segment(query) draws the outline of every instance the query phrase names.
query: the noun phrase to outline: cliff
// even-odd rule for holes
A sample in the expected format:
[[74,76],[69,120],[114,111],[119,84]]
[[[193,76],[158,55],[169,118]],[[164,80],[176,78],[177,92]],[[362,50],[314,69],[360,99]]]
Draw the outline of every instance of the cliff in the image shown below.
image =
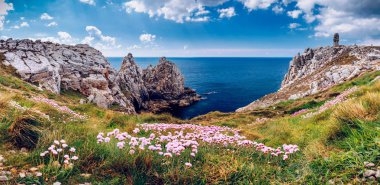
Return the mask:
[[160,112],[178,106],[186,106],[200,99],[196,92],[184,87],[184,80],[182,75],[174,64],[165,59],[161,59],[159,65],[152,69],[151,67],[143,71],[134,61],[132,54],[128,54],[124,59],[120,72],[113,69],[110,64],[101,52],[87,45],[78,44],[74,46],[57,44],[56,43],[26,40],[15,40],[9,39],[5,41],[0,39],[0,54],[4,55],[3,65],[13,67],[20,78],[55,93],[59,93],[63,90],[71,90],[79,92],[87,97],[87,102],[97,104],[98,106],[106,108],[112,105],[119,105],[123,111],[130,113],[134,113],[142,111]]
[[380,70],[380,47],[368,46],[358,46],[353,46],[322,47],[313,49],[309,48],[305,50],[303,54],[299,54],[291,60],[288,72],[285,76],[280,89],[276,92],[265,96],[255,101],[248,105],[237,110],[237,112],[247,111],[259,108],[267,107],[276,103],[283,101],[301,98],[309,95],[318,93],[338,84],[339,84],[370,71]]

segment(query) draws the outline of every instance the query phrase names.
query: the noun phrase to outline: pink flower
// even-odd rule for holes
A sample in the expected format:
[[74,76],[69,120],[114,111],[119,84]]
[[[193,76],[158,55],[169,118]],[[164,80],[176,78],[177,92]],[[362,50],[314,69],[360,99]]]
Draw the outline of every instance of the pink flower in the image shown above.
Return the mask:
[[107,137],[103,140],[107,143],[110,142],[110,138],[108,137]]
[[192,164],[188,162],[186,162],[185,165],[186,166],[190,168],[191,166],[192,168]]
[[125,142],[118,142],[117,145],[118,148],[120,149],[124,148]]
[[171,158],[172,156],[172,154],[170,153],[164,153],[164,156],[167,157]]
[[71,147],[69,151],[71,152],[75,152],[77,150],[73,147]]
[[133,155],[135,152],[135,150],[130,150],[129,153],[131,155]]
[[283,161],[284,160],[288,159],[288,155],[284,155],[283,157]]
[[139,128],[135,128],[133,131],[133,133],[137,134],[138,132],[139,134],[140,130]]
[[66,144],[62,144],[62,148],[67,148],[69,146]]
[[76,156],[74,156],[70,159],[74,160],[78,160],[79,158]]

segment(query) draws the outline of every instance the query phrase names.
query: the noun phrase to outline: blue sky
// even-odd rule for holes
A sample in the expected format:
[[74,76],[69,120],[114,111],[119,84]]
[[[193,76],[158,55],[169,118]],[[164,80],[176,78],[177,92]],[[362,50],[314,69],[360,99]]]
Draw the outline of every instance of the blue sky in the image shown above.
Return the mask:
[[4,39],[9,37],[14,38],[25,38],[47,40],[67,44],[86,43],[100,50],[107,56],[123,56],[130,52],[137,56],[178,56],[182,57],[191,56],[220,56],[256,56],[265,57],[292,56],[308,47],[331,45],[333,32],[341,32],[342,44],[380,44],[380,0],[49,0],[0,0],[0,36]]

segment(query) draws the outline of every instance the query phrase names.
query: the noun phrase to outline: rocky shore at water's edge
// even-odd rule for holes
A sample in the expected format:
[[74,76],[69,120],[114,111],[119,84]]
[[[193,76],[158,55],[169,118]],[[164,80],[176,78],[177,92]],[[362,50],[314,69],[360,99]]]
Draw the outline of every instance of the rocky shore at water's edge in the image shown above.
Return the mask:
[[58,94],[63,90],[69,90],[76,91],[86,96],[88,98],[81,102],[93,103],[101,107],[106,108],[117,105],[120,110],[132,114],[144,111],[157,113],[169,110],[178,107],[183,107],[188,106],[201,99],[200,95],[190,88],[184,86],[184,78],[175,64],[162,57],[157,66],[150,66],[146,69],[141,69],[135,62],[132,54],[128,54],[124,59],[120,70],[118,71],[112,68],[110,64],[101,52],[85,44],[69,45],[58,44],[50,42],[34,41],[26,39],[22,40],[0,40],[0,53],[4,58],[0,65],[10,66],[15,69],[16,73],[21,79]]

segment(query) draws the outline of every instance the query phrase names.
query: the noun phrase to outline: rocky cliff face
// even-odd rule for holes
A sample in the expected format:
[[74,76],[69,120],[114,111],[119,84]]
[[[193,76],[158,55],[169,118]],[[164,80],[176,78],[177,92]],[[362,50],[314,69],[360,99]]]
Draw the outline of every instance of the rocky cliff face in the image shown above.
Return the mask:
[[266,96],[256,101],[245,107],[238,109],[238,112],[251,110],[260,107],[266,107],[282,101],[299,98],[322,91],[369,71],[380,70],[380,47],[364,46],[340,46],[336,47],[322,47],[313,49],[309,48],[305,50],[303,54],[299,54],[293,58],[290,64],[288,73],[285,76],[281,86],[278,92]]
[[[177,106],[186,106],[181,102],[185,101],[188,105],[200,99],[198,95],[192,90],[190,94],[188,89],[184,87],[183,77],[174,64],[166,60],[162,59],[158,66],[149,68],[144,71],[135,64],[132,54],[128,54],[124,59],[120,72],[113,69],[103,55],[97,50],[87,45],[78,45],[74,46],[57,44],[49,42],[34,41],[28,40],[15,40],[9,39],[5,41],[0,39],[0,52],[5,58],[3,64],[15,68],[18,75],[24,80],[30,82],[55,93],[59,93],[63,90],[70,90],[77,91],[88,97],[88,102],[94,103],[101,107],[108,107],[113,104],[120,105],[125,112],[132,113],[143,111],[152,111],[157,112]],[[160,108],[151,109],[153,104]]]

